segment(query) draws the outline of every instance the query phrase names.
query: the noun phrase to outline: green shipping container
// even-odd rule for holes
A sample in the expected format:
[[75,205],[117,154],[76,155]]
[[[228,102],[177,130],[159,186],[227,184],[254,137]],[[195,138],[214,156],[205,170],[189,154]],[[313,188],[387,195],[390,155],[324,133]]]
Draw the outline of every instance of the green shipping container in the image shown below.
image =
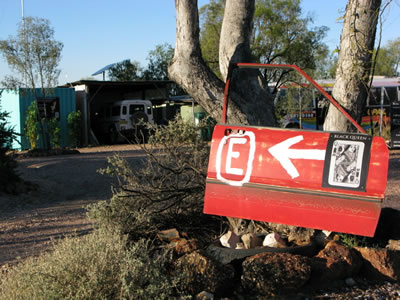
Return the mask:
[[[50,95],[43,97],[40,89],[36,89],[36,96],[30,89],[8,90],[3,90],[0,100],[2,110],[6,111],[10,113],[9,123],[19,135],[18,139],[13,144],[13,149],[25,150],[31,148],[28,140],[24,135],[25,120],[27,114],[27,110],[30,105],[35,99],[39,99],[39,109],[41,114],[46,116],[53,115],[57,118],[60,129],[60,147],[70,147],[70,142],[68,136],[68,124],[67,119],[69,113],[76,111],[75,90],[72,88],[55,88]],[[42,149],[46,148],[46,142],[39,131],[40,137],[36,147]]]

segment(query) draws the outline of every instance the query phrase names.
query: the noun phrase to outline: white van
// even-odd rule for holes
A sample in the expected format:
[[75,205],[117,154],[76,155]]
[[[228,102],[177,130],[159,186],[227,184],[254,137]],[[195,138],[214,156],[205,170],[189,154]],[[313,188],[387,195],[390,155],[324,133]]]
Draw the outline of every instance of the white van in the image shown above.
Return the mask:
[[140,125],[140,120],[154,125],[153,107],[151,101],[147,100],[120,100],[104,107],[101,114],[101,126],[103,134],[110,143],[115,143],[124,139],[124,138],[132,138],[136,137],[142,140],[142,135],[147,139],[147,133],[144,127]]

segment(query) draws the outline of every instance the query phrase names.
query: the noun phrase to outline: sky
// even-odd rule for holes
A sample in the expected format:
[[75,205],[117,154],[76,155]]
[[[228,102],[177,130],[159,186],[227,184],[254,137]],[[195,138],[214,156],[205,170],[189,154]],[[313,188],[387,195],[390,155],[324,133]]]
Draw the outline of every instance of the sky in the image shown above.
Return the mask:
[[[155,49],[156,45],[168,43],[174,47],[176,32],[175,0],[70,0],[0,0],[0,41],[16,35],[18,23],[22,20],[22,1],[24,5],[24,16],[38,17],[48,19],[55,32],[54,38],[64,44],[60,65],[61,73],[59,80],[59,85],[89,77],[104,66],[127,59],[139,62],[144,68],[147,63],[147,58],[150,51]],[[315,20],[313,26],[327,26],[329,30],[327,36],[324,40],[332,52],[339,44],[342,25],[338,19],[343,16],[347,0],[302,0],[302,9],[304,16],[311,14]],[[400,0],[394,0],[384,15],[384,20],[382,30],[382,45],[400,36]],[[12,74],[3,56],[0,56],[0,81],[7,75]],[[198,0],[199,7],[209,2],[208,0]],[[96,75],[93,79],[102,80],[102,75]]]

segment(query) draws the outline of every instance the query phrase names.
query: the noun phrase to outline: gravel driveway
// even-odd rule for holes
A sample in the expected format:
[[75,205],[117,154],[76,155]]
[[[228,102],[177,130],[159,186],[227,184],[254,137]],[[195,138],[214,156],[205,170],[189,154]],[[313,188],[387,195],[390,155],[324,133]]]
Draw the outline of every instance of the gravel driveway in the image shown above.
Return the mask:
[[115,179],[98,173],[97,170],[107,166],[107,158],[117,152],[134,165],[144,154],[137,145],[119,145],[111,147],[100,147],[79,149],[80,154],[18,159],[18,170],[24,179],[38,185],[39,190],[18,196],[0,196],[0,266],[14,263],[20,258],[39,255],[43,251],[47,249],[52,239],[57,239],[67,234],[85,234],[90,231],[92,226],[86,217],[86,211],[84,207],[97,201],[111,199],[111,184],[115,183]]

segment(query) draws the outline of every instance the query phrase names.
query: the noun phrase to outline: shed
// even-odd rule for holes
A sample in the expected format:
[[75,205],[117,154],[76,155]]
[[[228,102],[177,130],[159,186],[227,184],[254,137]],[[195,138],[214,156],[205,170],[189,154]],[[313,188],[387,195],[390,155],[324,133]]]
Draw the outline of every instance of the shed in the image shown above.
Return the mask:
[[[55,117],[58,119],[60,128],[60,147],[67,147],[71,145],[68,136],[68,124],[67,119],[69,113],[76,111],[75,89],[71,88],[58,88],[52,89],[51,95],[46,95],[45,98],[39,88],[34,92],[30,89],[8,90],[3,90],[1,97],[1,101],[2,109],[10,113],[9,123],[19,135],[17,139],[12,145],[13,149],[18,149],[25,150],[31,148],[28,140],[24,135],[25,121],[28,107],[34,100],[38,100],[38,104],[40,113],[44,114],[48,117]],[[38,142],[37,147],[40,148],[45,148],[45,140],[41,137]]]
[[[78,81],[66,84],[64,87],[74,87],[76,95],[76,104],[77,110],[80,110],[82,114],[82,126],[83,130],[82,135],[83,140],[81,142],[83,145],[99,143],[98,133],[99,121],[98,116],[101,109],[104,104],[110,103],[121,100],[150,100],[154,106],[171,103],[169,102],[168,87],[174,82],[167,80],[147,80],[125,81],[107,81],[85,80]],[[160,114],[165,113],[160,111]]]

